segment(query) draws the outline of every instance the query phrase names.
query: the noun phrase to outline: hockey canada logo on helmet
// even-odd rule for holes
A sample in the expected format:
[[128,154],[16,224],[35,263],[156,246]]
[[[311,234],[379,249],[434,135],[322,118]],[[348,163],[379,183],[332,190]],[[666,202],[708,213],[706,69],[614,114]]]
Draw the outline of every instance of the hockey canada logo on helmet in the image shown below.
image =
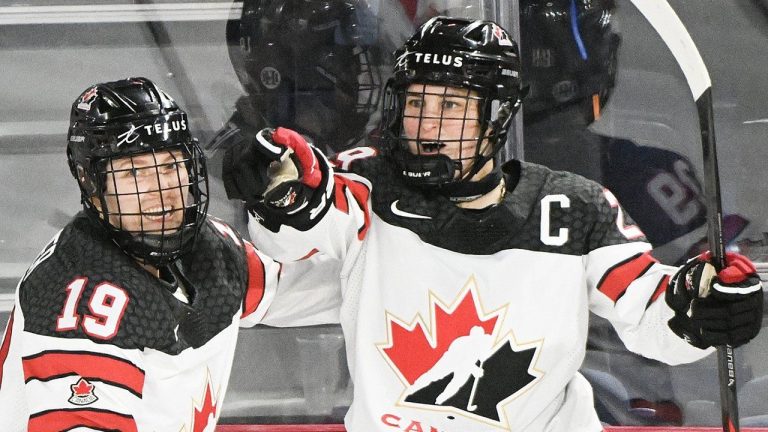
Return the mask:
[[72,105],[67,153],[71,172],[79,183],[85,212],[101,225],[122,250],[140,261],[157,266],[164,265],[176,259],[191,248],[207,213],[208,199],[207,173],[204,156],[189,131],[189,124],[186,113],[180,109],[174,100],[146,78],[130,78],[123,80],[99,84],[86,90]]
[[78,103],[78,109],[86,110],[90,110],[91,104],[97,95],[97,91],[96,87],[92,87],[85,91],[81,96]]
[[311,137],[319,147],[327,147],[334,151],[340,151],[355,144],[364,136],[371,117],[378,109],[381,91],[381,78],[377,65],[379,61],[376,46],[376,17],[365,0],[295,0],[244,0],[241,18],[228,24],[227,31],[230,58],[238,78],[248,94],[248,101],[255,114],[245,120],[256,128],[284,126]]
[[[392,78],[387,81],[384,104],[384,143],[399,166],[402,174],[409,181],[420,186],[437,187],[454,199],[473,191],[483,193],[485,187],[495,187],[499,182],[472,181],[474,176],[493,158],[504,144],[511,120],[519,107],[522,94],[520,80],[520,65],[517,45],[503,28],[490,21],[473,21],[459,18],[435,17],[428,21],[396,52]],[[431,100],[435,100],[434,108],[430,108]],[[459,149],[451,154],[450,149]]]
[[492,25],[493,29],[493,34],[498,40],[499,45],[508,46],[513,46],[513,43],[508,34],[505,30],[500,27],[496,25]]

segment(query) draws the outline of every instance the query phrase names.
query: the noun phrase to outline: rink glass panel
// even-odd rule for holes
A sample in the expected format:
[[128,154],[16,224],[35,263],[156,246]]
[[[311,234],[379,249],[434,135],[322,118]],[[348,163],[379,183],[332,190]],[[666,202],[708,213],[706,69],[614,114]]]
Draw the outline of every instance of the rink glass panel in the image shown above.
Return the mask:
[[[6,2],[0,9],[0,61],[7,79],[0,86],[0,196],[0,326],[7,322],[17,281],[44,245],[79,209],[79,194],[65,160],[67,121],[72,100],[87,85],[132,76],[147,76],[169,92],[189,113],[192,129],[212,159],[212,214],[230,222],[246,236],[244,209],[226,200],[219,176],[220,149],[209,145],[237,112],[238,102],[248,97],[231,63],[226,37],[227,20],[239,18],[243,3],[213,0],[194,4],[165,0],[145,5],[122,1],[82,1],[87,10],[74,8],[69,2],[52,0],[31,6],[21,2]],[[659,160],[643,158],[643,149],[660,149],[688,162],[690,176],[702,184],[701,149],[695,109],[681,72],[661,41],[635,9],[626,1],[618,1],[614,27],[620,38],[615,86],[598,122],[554,137],[542,132],[548,123],[561,126],[567,110],[555,111],[528,128],[519,116],[505,150],[506,155],[570,170],[603,179],[607,173],[602,158],[624,148],[639,152],[634,164],[619,166],[641,172]],[[735,2],[675,0],[670,2],[692,34],[712,75],[724,215],[728,218],[729,247],[753,258],[765,276],[768,265],[765,187],[768,183],[766,146],[768,82],[763,75],[768,57],[766,4],[759,0],[740,0]],[[340,423],[352,397],[340,327],[333,325],[281,329],[261,326],[242,330],[221,423],[260,424],[303,423]],[[713,356],[693,365],[671,367],[648,361],[625,351],[607,323],[594,319],[584,373],[594,386],[602,420],[615,424],[648,425],[682,421],[686,425],[719,425],[717,375]],[[368,66],[383,84],[390,64],[389,55],[433,9],[474,17],[495,19],[517,34],[516,0],[380,1],[368,3],[366,43],[371,52]],[[768,347],[768,335],[764,334],[737,352],[742,424],[768,426],[768,403],[764,397],[768,371],[762,358]],[[656,242],[665,260],[675,261],[694,249],[703,232],[695,223]],[[652,181],[650,198],[667,198],[679,222],[692,218],[691,202],[678,199],[672,177]],[[333,112],[339,96],[335,88],[308,80],[299,86],[301,104],[322,103]],[[330,143],[343,132],[323,124],[307,125],[317,142]],[[378,109],[357,130],[363,137],[373,130],[379,117]],[[634,187],[615,175],[609,179],[617,188]],[[271,114],[283,120],[299,113],[286,111]],[[312,121],[334,123],[334,114]],[[665,223],[643,219],[644,225],[651,227]]]

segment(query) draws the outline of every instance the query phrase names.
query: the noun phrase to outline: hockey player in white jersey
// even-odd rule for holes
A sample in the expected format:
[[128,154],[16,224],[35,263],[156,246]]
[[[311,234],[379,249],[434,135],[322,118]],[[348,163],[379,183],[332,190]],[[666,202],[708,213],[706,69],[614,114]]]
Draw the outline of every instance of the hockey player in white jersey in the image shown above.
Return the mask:
[[[299,134],[286,129],[264,130],[253,141],[230,147],[224,161],[224,180],[230,197],[244,200],[252,213],[250,229],[255,245],[285,262],[319,254],[340,263],[342,305],[338,317],[345,334],[355,397],[344,422],[350,432],[440,431],[601,431],[588,382],[578,373],[586,348],[588,310],[610,320],[629,349],[670,364],[699,360],[711,352],[710,346],[723,343],[744,344],[758,333],[762,315],[762,290],[753,265],[741,255],[728,255],[729,266],[715,276],[704,256],[695,258],[680,269],[659,264],[649,253],[650,246],[607,189],[582,177],[514,159],[504,164],[496,158],[522,97],[518,48],[506,31],[493,22],[436,17],[423,25],[396,53],[393,77],[388,81],[384,110],[384,141],[381,148],[358,148],[339,154],[333,166]],[[490,352],[476,353],[474,368],[455,359],[440,364],[466,341],[480,341],[479,330],[492,340]],[[458,374],[465,381],[455,389]]]
[[262,254],[225,224],[207,216],[208,192],[205,158],[190,134],[187,116],[168,95],[147,79],[133,78],[91,86],[72,105],[67,151],[70,167],[80,186],[84,208],[45,248],[19,284],[13,311],[0,348],[0,428],[3,432],[40,431],[212,431],[220,415],[234,354],[238,326],[260,322],[277,286],[281,265]]

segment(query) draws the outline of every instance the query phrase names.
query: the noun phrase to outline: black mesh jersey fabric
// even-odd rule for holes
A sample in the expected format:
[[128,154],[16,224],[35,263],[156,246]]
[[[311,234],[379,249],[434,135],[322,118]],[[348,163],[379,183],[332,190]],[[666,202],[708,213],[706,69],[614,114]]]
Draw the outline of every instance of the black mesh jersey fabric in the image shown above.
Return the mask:
[[[234,316],[240,309],[248,278],[245,253],[236,243],[219,233],[209,220],[204,223],[193,250],[183,258],[176,273],[183,274],[184,284],[193,295],[191,304],[187,305],[173,296],[173,286],[150,274],[124,253],[109,239],[101,228],[81,212],[61,232],[52,255],[31,270],[19,287],[20,304],[25,318],[25,331],[62,338],[87,338],[99,343],[107,343],[126,349],[138,349],[151,348],[173,355],[191,346],[195,347],[201,345],[231,324]],[[68,293],[66,287],[78,278],[87,278],[87,283],[77,304],[76,313],[78,317],[97,316],[89,309],[89,302],[96,287],[104,282],[120,288],[127,294],[128,302],[114,336],[104,339],[90,335],[80,324],[73,330],[57,331],[57,320],[62,314]],[[189,316],[194,317],[194,325],[184,325]],[[179,325],[188,332],[179,331]]]
[[[507,249],[521,249],[577,255],[585,254],[600,247],[629,241],[619,230],[617,223],[618,208],[611,206],[604,196],[603,187],[597,183],[575,174],[552,170],[540,165],[518,161],[510,161],[502,168],[508,188],[502,203],[482,210],[462,209],[440,194],[409,186],[396,171],[393,163],[384,156],[354,160],[349,170],[372,181],[372,204],[374,212],[387,223],[405,228],[417,234],[425,242],[446,249],[467,254],[492,254]],[[546,205],[549,211],[549,235],[557,235],[559,228],[568,229],[568,240],[562,245],[547,245],[542,240],[542,201],[545,197],[563,195],[569,199],[569,207],[562,206],[557,202]],[[633,222],[624,214],[624,225]],[[402,216],[397,213],[428,217]]]

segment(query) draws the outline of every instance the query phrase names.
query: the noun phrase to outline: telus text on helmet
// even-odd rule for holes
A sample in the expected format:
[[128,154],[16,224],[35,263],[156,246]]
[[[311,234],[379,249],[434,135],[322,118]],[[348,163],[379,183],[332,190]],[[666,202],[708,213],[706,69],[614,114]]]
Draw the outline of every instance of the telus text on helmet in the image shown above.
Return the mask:
[[117,148],[125,144],[131,144],[139,138],[139,134],[136,130],[144,129],[144,133],[146,137],[150,137],[154,135],[166,134],[172,131],[182,131],[187,130],[186,118],[162,123],[158,123],[150,125],[137,126],[132,124],[129,130],[119,135],[118,136]]
[[463,63],[463,58],[459,56],[447,55],[443,54],[427,53],[421,53],[417,52],[413,54],[417,63],[421,63],[451,66],[456,67],[462,67]]
[[184,119],[161,123],[157,123],[153,125],[147,125],[143,126],[147,135],[150,136],[154,134],[163,134],[167,133],[171,131],[176,131],[187,130],[187,125],[185,119]]

